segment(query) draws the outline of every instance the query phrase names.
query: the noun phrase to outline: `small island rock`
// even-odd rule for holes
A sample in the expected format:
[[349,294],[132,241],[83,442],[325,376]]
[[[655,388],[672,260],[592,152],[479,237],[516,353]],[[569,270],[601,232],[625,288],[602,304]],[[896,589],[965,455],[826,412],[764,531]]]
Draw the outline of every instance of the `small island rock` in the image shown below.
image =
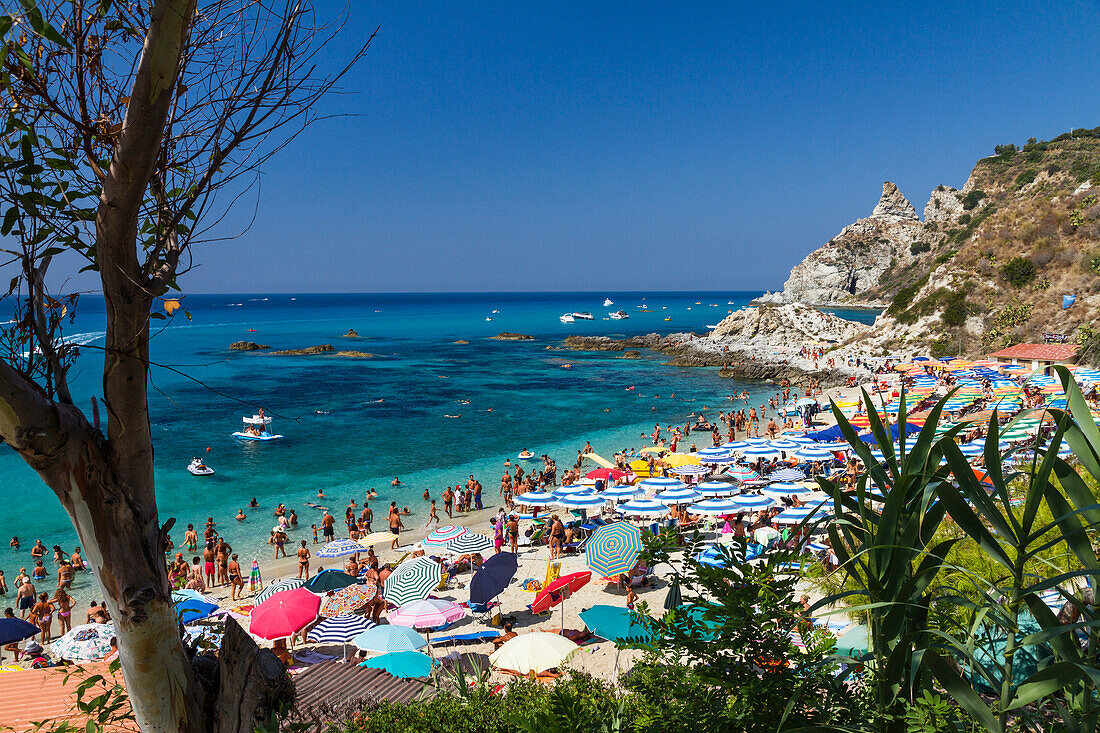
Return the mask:
[[273,355],[312,355],[332,352],[336,351],[331,344],[325,344],[299,349],[291,349],[268,352]]
[[343,338],[359,338],[359,334],[353,329],[349,329],[347,333],[343,335]]
[[496,340],[532,340],[535,338],[531,335],[509,332],[503,332],[489,338]]
[[229,346],[229,350],[246,351],[253,351],[271,348],[267,345],[263,345],[250,341],[238,341]]

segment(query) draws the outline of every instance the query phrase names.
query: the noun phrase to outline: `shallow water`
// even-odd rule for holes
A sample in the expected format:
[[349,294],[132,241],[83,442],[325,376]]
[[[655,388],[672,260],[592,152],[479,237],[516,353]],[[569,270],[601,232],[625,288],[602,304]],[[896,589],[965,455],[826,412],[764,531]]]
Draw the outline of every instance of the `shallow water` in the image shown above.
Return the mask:
[[[688,330],[699,332],[760,293],[698,293],[189,295],[181,301],[193,320],[178,314],[154,337],[150,395],[160,518],[177,517],[173,538],[180,541],[187,522],[200,526],[209,514],[225,524],[254,495],[261,505],[241,525],[221,528],[242,555],[264,554],[273,506],[281,501],[297,508],[305,537],[320,513],[306,505],[322,488],[338,517],[350,498],[361,502],[367,487],[377,488],[380,502],[407,504],[423,522],[423,490],[437,497],[444,485],[461,483],[472,473],[484,483],[488,501],[497,495],[502,463],[524,448],[557,458],[560,471],[568,468],[587,439],[603,455],[645,444],[639,435],[657,424],[683,423],[695,411],[728,405],[723,396],[743,388],[766,397],[772,390],[720,379],[714,369],[662,367],[654,354],[638,360],[616,359],[616,355],[546,350],[571,333],[621,335]],[[0,563],[9,578],[30,561],[29,549],[36,537],[71,550],[76,536],[55,497],[17,455],[5,449],[0,456],[0,471],[14,498],[0,517],[0,538],[19,534],[24,548]],[[67,335],[88,347],[72,371],[73,393],[80,406],[100,391],[103,303],[86,297]],[[249,339],[281,349],[323,344],[375,354],[371,359],[278,356],[227,351],[229,343]],[[285,439],[264,443],[236,440],[230,434],[262,404]],[[217,473],[212,477],[192,477],[185,469],[190,457],[202,454]],[[565,311],[592,311],[597,320],[561,324],[556,317]],[[535,335],[535,341],[510,342],[487,339],[502,330]],[[837,311],[838,315],[867,322],[875,315],[865,311]],[[621,308],[631,314],[629,320],[607,320],[607,311]],[[357,340],[340,337],[351,327],[359,333]],[[388,482],[398,475],[405,485],[393,490]],[[616,302],[612,308],[601,306],[606,295]],[[642,302],[654,312],[639,312]]]

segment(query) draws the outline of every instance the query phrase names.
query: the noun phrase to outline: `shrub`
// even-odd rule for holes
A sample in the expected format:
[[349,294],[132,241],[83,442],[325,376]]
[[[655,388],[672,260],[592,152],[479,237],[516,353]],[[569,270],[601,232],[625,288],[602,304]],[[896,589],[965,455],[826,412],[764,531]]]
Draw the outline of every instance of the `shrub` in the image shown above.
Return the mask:
[[970,223],[972,218],[970,214],[962,214],[958,219],[958,223],[964,226]]
[[890,315],[897,315],[908,308],[915,296],[927,281],[927,276],[918,281],[902,288],[898,291],[887,310]]
[[1029,258],[1018,256],[1013,258],[1002,267],[1001,272],[1002,277],[1011,285],[1018,288],[1027,284],[1033,280],[1036,276],[1036,268],[1034,264]]
[[965,292],[954,292],[944,298],[944,308],[941,314],[941,319],[944,324],[950,326],[960,326],[964,324],[969,313],[969,309]]
[[1034,181],[1037,175],[1036,170],[1031,168],[1023,170],[1017,177],[1016,180],[1017,187],[1021,188]]
[[911,254],[915,256],[925,252],[930,251],[931,247],[930,243],[926,241],[918,241],[911,244],[910,249]]
[[978,206],[978,205],[985,196],[984,190],[975,189],[966,194],[963,199],[963,208],[968,211],[972,210]]

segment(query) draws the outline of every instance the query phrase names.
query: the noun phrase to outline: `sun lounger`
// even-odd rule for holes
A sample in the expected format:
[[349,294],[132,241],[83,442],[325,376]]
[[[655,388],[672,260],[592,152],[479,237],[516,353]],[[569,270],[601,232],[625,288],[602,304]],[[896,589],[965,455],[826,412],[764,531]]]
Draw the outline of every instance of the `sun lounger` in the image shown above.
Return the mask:
[[469,642],[476,642],[490,640],[498,637],[503,633],[499,630],[485,630],[481,631],[463,634],[456,634],[432,638],[432,644],[439,644],[448,643],[453,644]]

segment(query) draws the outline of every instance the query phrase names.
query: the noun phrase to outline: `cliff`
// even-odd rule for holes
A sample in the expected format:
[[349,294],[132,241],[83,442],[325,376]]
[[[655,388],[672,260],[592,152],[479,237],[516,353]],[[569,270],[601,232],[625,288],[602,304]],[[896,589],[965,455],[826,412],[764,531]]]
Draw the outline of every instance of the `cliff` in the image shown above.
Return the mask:
[[741,309],[729,315],[719,323],[709,336],[713,340],[722,339],[748,346],[773,345],[803,345],[808,343],[831,342],[840,342],[855,338],[867,330],[866,326],[834,316],[803,304],[786,304],[778,306],[765,305]]
[[[1096,316],[1100,311],[1100,128],[1076,130],[1048,141],[1029,140],[1024,146],[998,145],[993,156],[978,160],[961,190],[941,185],[931,192],[921,223],[912,207],[891,184],[885,184],[882,200],[868,219],[860,219],[793,269],[782,293],[769,296],[772,300],[820,303],[878,303],[887,309],[850,350],[864,354],[919,353],[978,356],[1021,341],[1041,341],[1046,333],[1059,334],[1072,341],[1086,342],[1100,331]],[[1063,296],[1074,296],[1077,302],[1063,310]]]

